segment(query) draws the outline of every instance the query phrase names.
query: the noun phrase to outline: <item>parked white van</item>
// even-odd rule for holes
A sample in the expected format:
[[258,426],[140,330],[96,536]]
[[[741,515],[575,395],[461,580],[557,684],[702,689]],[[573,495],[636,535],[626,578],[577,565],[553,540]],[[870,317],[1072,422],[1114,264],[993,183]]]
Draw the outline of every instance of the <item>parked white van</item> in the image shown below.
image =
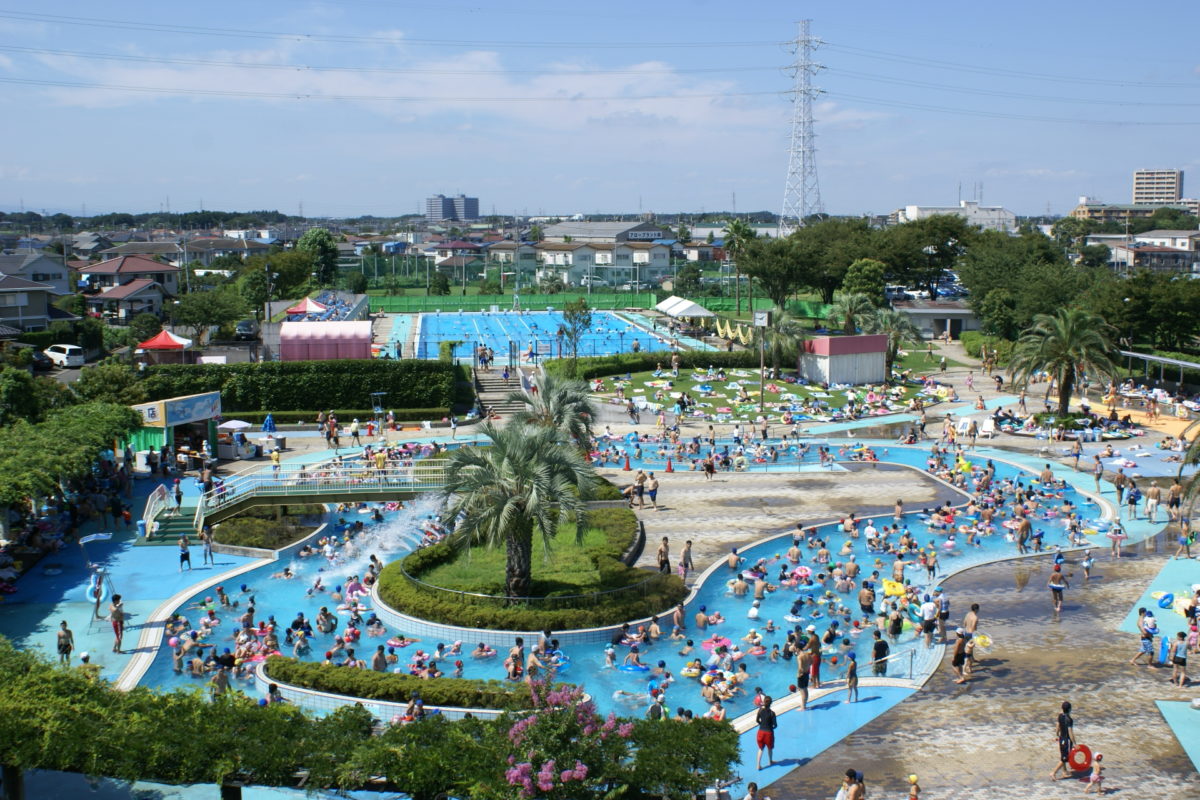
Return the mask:
[[72,367],[82,367],[85,363],[84,350],[80,346],[69,344],[54,344],[44,350],[44,354],[56,365],[63,368]]

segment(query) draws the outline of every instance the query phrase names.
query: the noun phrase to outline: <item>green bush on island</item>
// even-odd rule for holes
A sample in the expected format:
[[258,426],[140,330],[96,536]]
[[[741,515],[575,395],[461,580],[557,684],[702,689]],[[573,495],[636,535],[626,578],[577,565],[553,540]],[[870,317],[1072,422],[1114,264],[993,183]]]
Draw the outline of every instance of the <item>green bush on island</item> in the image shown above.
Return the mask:
[[[661,363],[664,369],[670,369],[671,354],[663,352],[640,352],[605,356],[579,358],[576,367],[576,377],[581,380],[589,380],[600,377],[653,370]],[[681,370],[706,369],[710,366],[718,368],[757,368],[759,364],[758,350],[739,350],[734,352],[714,351],[683,351],[679,353]],[[545,369],[551,373],[566,376],[570,363],[570,359],[558,359],[545,362]]]
[[[557,542],[572,569],[558,572],[552,564],[544,569],[552,573],[547,579],[540,579],[537,558],[533,577],[534,595],[550,599],[544,604],[508,602],[503,596],[503,552],[476,549],[469,552],[452,539],[417,551],[385,567],[378,582],[381,601],[404,614],[445,624],[500,630],[559,630],[610,625],[666,612],[686,596],[687,588],[679,577],[630,568],[619,560],[636,535],[636,516],[626,508],[592,510],[587,517],[587,531],[582,545],[574,545],[573,526],[565,526]],[[477,575],[473,586],[454,579],[452,587],[429,581],[452,591],[475,592],[488,597],[465,596],[414,583],[403,572],[423,581],[432,572],[446,573],[446,565],[462,566],[450,575]],[[627,593],[609,591],[637,585]]]
[[964,331],[960,336],[960,341],[968,355],[972,358],[980,358],[984,345],[990,353],[994,353],[997,367],[1006,365],[1011,358],[1015,342],[994,336],[988,336],[978,331]]
[[214,541],[226,545],[274,550],[283,548],[311,534],[317,526],[312,518],[324,514],[325,506],[318,504],[282,506],[252,506],[235,517],[218,524],[213,529]]
[[[530,708],[530,687],[524,682],[446,678],[424,679],[411,675],[360,669],[350,669],[276,656],[266,660],[266,672],[271,680],[307,689],[352,697],[406,704],[413,696],[419,696],[425,705],[480,709],[517,710]],[[368,659],[371,653],[364,651],[359,654]]]

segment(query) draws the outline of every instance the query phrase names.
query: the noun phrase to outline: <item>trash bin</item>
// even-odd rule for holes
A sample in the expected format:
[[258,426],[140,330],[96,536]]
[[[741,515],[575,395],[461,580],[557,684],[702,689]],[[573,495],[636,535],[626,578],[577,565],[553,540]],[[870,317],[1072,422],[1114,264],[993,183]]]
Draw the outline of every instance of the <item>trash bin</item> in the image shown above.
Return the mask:
[[262,445],[255,444],[254,447],[254,458],[261,458],[263,455],[263,450]]
[[139,519],[137,522],[137,534],[138,538],[145,539],[146,537],[147,525],[145,519]]

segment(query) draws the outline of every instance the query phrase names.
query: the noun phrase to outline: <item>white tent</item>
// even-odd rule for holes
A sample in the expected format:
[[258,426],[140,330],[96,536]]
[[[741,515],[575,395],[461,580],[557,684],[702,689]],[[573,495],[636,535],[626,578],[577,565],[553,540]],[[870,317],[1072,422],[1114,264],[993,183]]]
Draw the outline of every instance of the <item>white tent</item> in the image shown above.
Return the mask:
[[678,318],[715,317],[714,313],[694,302],[677,296],[671,296],[654,307],[666,315]]
[[251,427],[251,424],[247,422],[239,420],[229,420],[218,425],[218,430],[234,431],[241,430]]

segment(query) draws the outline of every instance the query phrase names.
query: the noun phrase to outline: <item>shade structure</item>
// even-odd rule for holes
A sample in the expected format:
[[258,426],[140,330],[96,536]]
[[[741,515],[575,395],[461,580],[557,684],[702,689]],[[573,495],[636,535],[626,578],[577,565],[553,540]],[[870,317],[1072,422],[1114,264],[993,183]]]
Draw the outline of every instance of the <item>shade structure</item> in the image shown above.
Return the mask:
[[713,312],[694,302],[678,296],[672,296],[657,304],[655,309],[672,317],[680,318],[715,317]]
[[218,430],[233,431],[242,430],[251,427],[251,423],[240,420],[228,420],[217,426]]
[[140,343],[137,347],[142,350],[174,350],[181,351],[191,346],[192,340],[181,337],[163,329],[156,335],[150,339]]
[[326,306],[323,305],[310,298],[306,297],[295,305],[286,310],[286,314],[300,314],[319,313],[326,310]]
[[283,322],[280,327],[280,361],[348,359],[371,359],[372,325],[371,321],[317,322]]

